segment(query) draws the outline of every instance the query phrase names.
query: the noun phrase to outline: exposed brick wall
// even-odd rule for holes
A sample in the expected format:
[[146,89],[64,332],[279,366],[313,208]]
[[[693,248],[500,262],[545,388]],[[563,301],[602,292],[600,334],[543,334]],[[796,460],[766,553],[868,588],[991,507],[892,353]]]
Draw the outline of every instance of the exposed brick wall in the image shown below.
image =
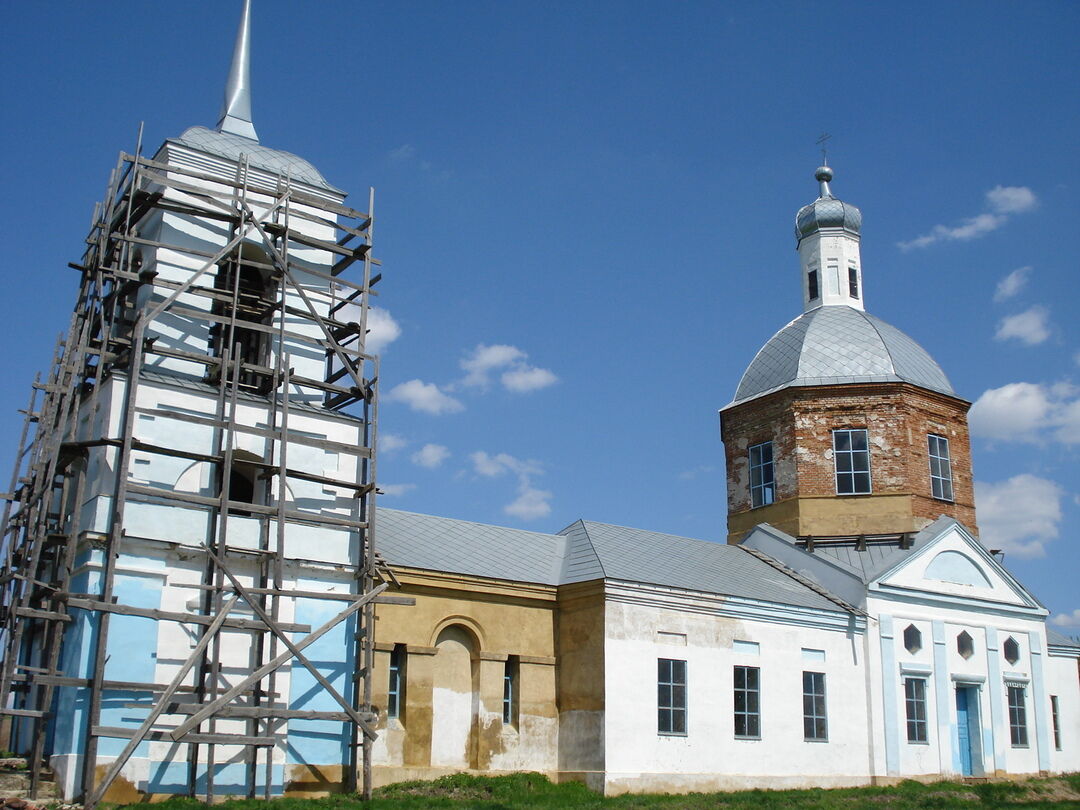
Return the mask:
[[[850,502],[890,495],[887,521],[897,525],[884,531],[908,531],[921,528],[944,513],[976,532],[969,436],[966,417],[968,402],[902,383],[872,383],[786,389],[725,411],[721,416],[727,468],[729,515],[750,511],[748,447],[761,441],[773,440],[777,501],[815,499],[814,522],[800,528],[800,533],[849,534],[853,514],[867,514],[868,504],[855,505]],[[866,496],[836,496],[831,431],[841,428],[866,428],[869,434],[873,494]],[[955,501],[935,500],[931,495],[927,435],[933,433],[949,438]],[[829,531],[829,511],[836,513],[835,531]],[[883,532],[880,519],[864,531]],[[904,504],[901,515],[896,512],[898,502]]]

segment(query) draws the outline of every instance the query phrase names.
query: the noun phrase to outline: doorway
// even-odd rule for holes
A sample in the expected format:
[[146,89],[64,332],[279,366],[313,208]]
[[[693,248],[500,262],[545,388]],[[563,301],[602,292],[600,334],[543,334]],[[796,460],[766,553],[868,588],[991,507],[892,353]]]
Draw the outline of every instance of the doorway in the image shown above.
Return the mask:
[[983,776],[981,736],[981,725],[979,715],[979,691],[977,687],[968,685],[957,685],[956,690],[956,706],[958,747],[961,775],[966,776]]

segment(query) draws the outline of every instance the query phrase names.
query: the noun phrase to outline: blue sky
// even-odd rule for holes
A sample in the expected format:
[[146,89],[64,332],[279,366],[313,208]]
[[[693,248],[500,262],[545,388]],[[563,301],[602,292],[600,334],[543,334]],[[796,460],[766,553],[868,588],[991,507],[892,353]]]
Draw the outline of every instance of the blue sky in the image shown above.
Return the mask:
[[[792,227],[795,210],[816,196],[817,136],[829,131],[834,193],[862,208],[866,308],[915,337],[938,361],[972,409],[979,518],[984,539],[1050,609],[1064,632],[1080,634],[1080,330],[1077,326],[1080,96],[1080,5],[1065,2],[910,4],[405,2],[379,5],[330,0],[312,4],[254,0],[254,119],[263,143],[308,157],[362,208],[368,184],[377,187],[376,253],[384,260],[381,482],[395,508],[554,531],[580,517],[718,540],[725,536],[723,456],[716,418],[757,349],[801,309]],[[216,123],[240,2],[112,3],[5,3],[3,174],[7,286],[0,305],[11,343],[0,405],[0,455],[11,458],[32,374],[45,367],[73,303],[81,241],[119,149],[133,150],[140,120],[150,149],[189,126]]]

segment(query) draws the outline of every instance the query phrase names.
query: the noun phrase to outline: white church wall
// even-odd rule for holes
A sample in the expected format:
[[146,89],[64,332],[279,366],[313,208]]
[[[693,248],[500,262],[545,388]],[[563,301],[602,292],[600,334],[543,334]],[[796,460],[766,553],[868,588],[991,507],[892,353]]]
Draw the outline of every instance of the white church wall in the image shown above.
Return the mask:
[[[1051,652],[1047,655],[1046,664],[1047,701],[1046,712],[1052,719],[1048,737],[1050,770],[1054,772],[1080,772],[1080,653],[1063,654]],[[1058,720],[1058,732],[1055,739],[1052,718],[1052,707],[1050,696],[1056,697]]]
[[[793,617],[799,609],[774,606],[778,621],[739,617],[730,598],[674,592],[657,587],[608,584],[605,634],[606,684],[605,741],[608,792],[730,789],[757,786],[794,786],[856,784],[868,782],[870,765],[866,733],[866,705],[863,675],[862,631],[850,632],[845,614]],[[687,730],[685,734],[658,734],[657,705],[657,661],[664,658],[687,662]],[[734,731],[734,666],[751,666],[760,668],[761,739],[736,739]],[[803,732],[803,671],[825,673],[828,732],[827,741],[806,741]]]
[[[868,598],[867,611],[878,620],[871,625],[881,669],[878,685],[882,715],[874,727],[887,761],[881,775],[902,777],[942,775],[953,776],[963,774],[962,734],[958,726],[957,688],[967,689],[966,698],[973,700],[978,719],[969,722],[973,776],[1036,773],[1048,759],[1044,741],[1047,713],[1040,708],[1046,698],[1043,618],[1036,613],[1025,615],[1018,610],[993,609],[977,605],[967,607],[948,595],[936,600],[928,596],[903,600]],[[908,677],[926,681],[927,742],[908,741],[904,682]],[[1024,687],[1028,744],[1012,744],[1010,737],[1008,695],[1008,684]],[[920,630],[923,648],[913,654],[905,648],[903,633],[910,625]],[[1002,647],[1009,638],[1016,640],[1019,654],[1015,664],[1006,660]],[[961,633],[970,638],[970,648],[960,646]]]

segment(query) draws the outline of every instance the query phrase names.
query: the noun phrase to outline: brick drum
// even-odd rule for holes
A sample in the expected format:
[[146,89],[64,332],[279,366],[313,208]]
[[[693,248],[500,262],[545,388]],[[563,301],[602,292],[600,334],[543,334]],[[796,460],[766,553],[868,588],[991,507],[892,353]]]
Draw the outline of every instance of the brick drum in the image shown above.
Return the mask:
[[[970,402],[905,383],[895,382],[788,388],[730,408],[721,414],[721,431],[726,453],[729,525],[729,542],[735,542],[753,526],[764,521],[794,536],[833,536],[917,531],[942,515],[951,516],[977,534],[967,414]],[[869,495],[836,495],[831,431],[844,428],[868,429],[873,493]],[[750,504],[748,447],[764,441],[773,441],[776,495],[774,504],[753,509]],[[928,433],[948,437],[952,462],[953,502],[932,498],[927,441]]]

